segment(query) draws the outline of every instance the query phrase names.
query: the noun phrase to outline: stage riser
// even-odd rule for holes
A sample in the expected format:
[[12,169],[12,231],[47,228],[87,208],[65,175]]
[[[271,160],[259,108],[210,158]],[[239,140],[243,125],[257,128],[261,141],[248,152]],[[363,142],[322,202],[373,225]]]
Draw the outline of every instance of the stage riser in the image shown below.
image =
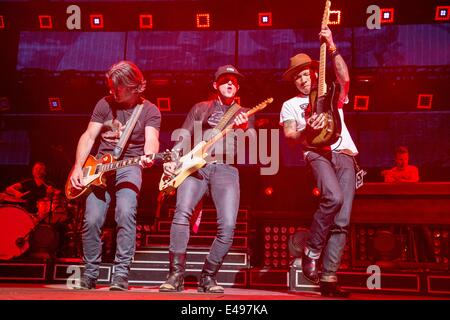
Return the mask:
[[[162,265],[169,265],[169,251],[165,250],[138,250],[135,254],[133,265],[145,264],[149,265],[153,264]],[[249,257],[247,253],[243,252],[229,252],[224,261],[222,267],[237,268],[248,268],[250,265]],[[205,259],[209,252],[209,250],[200,251],[188,250],[187,253],[187,264],[196,265],[203,265]]]
[[[200,235],[215,235],[217,232],[217,221],[202,221],[199,226],[198,232],[195,234]],[[248,232],[248,222],[236,222],[235,235],[246,235]],[[157,231],[161,233],[166,234],[170,233],[171,221],[159,221]]]
[[[149,247],[159,247],[168,248],[170,241],[170,235],[166,234],[164,235],[147,235],[145,238],[144,246]],[[215,238],[213,235],[209,236],[199,236],[191,235],[188,246],[191,248],[209,248],[212,244]],[[233,240],[232,249],[248,249],[248,237],[239,236],[235,236]]]
[[[162,265],[157,265],[149,267],[142,265],[133,264],[130,269],[129,282],[132,285],[139,285],[143,286],[150,285],[159,285],[163,283],[167,277],[169,269],[168,266]],[[217,275],[217,279],[220,284],[226,287],[247,287],[247,269],[235,270],[226,270],[226,268],[222,268]],[[54,270],[52,282],[65,283],[73,272],[73,265],[57,264]],[[194,265],[187,265],[185,275],[185,284],[194,286],[197,285],[201,272],[202,266]],[[98,284],[109,284],[115,269],[110,265],[102,265]],[[75,265],[82,269],[82,265]]]
[[[217,212],[215,209],[207,208],[208,209],[203,209],[202,212],[201,221],[217,221]],[[240,222],[247,221],[249,216],[248,211],[248,210],[243,209],[239,209],[238,212],[237,218],[237,222]],[[170,208],[169,207],[168,212],[169,217],[173,217],[175,212],[175,208]]]

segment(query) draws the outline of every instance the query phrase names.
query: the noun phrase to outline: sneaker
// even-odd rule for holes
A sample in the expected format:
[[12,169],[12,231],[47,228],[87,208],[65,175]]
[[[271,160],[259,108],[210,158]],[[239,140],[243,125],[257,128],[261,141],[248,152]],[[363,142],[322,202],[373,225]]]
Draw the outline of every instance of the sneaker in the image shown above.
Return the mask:
[[80,283],[73,286],[73,289],[78,290],[88,290],[95,289],[97,280],[96,279],[85,276],[82,276],[80,280]]
[[110,291],[124,291],[128,290],[128,278],[124,276],[115,276],[113,279],[113,280],[110,287]]

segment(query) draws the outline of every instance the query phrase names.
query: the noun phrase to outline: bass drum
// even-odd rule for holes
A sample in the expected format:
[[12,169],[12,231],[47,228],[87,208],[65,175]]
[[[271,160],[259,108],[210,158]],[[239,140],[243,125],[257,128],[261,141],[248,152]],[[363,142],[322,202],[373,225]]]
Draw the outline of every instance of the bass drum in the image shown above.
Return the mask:
[[8,260],[23,254],[29,247],[28,237],[38,221],[28,212],[24,209],[20,207],[12,205],[0,205],[0,260]]

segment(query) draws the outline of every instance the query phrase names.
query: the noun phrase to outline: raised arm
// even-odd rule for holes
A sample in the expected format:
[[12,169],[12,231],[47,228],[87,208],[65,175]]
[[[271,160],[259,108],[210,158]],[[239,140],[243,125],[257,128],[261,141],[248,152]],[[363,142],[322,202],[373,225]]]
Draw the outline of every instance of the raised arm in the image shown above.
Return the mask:
[[321,29],[320,35],[327,45],[328,52],[330,53],[335,74],[338,82],[341,86],[340,100],[344,101],[347,96],[349,89],[350,80],[348,68],[343,58],[339,53],[333,40],[332,33],[328,26],[322,26],[322,31]]

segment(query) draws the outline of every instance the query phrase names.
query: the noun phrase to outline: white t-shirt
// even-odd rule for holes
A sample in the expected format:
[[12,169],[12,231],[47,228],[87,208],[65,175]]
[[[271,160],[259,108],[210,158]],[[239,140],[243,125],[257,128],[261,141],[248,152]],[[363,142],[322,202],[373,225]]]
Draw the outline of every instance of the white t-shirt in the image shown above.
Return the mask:
[[[306,126],[305,111],[308,106],[309,102],[309,97],[303,97],[299,95],[288,100],[284,102],[281,110],[280,117],[280,125],[283,126],[285,121],[290,120],[295,120],[297,124],[297,131],[303,131]],[[339,139],[335,144],[331,145],[331,150],[336,151],[347,149],[351,151],[356,155],[358,151],[353,141],[347,128],[344,120],[344,116],[343,109],[339,107],[338,112],[340,116],[342,126],[341,135],[342,139]]]

